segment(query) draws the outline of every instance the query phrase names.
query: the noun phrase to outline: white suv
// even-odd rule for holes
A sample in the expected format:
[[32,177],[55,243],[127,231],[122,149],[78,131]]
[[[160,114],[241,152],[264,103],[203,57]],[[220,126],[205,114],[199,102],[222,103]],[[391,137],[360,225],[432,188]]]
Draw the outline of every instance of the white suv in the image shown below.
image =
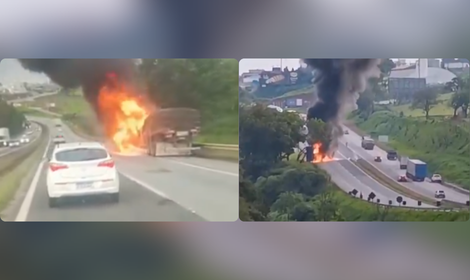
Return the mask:
[[114,203],[119,201],[119,175],[114,162],[109,153],[102,144],[95,142],[89,142],[87,143],[74,143],[58,144],[54,149],[51,156],[47,173],[47,188],[50,208],[55,207],[59,198],[66,197],[72,197],[94,195],[110,195]]
[[431,182],[440,183],[442,183],[442,178],[440,174],[433,174],[431,178]]

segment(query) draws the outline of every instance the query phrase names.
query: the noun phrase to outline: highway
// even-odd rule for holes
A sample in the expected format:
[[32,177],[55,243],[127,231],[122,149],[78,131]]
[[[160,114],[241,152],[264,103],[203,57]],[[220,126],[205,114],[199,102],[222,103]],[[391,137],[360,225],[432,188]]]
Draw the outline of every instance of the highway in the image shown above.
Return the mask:
[[[22,148],[27,146],[31,143],[35,141],[40,134],[40,128],[37,124],[33,123],[32,122],[30,129],[25,130],[24,133],[31,132],[30,134],[26,134],[30,141],[29,143],[21,144],[21,146],[17,147],[11,147],[13,148],[7,147],[0,147],[0,157],[1,157],[14,152]],[[23,134],[21,134],[17,137],[10,138],[13,140],[20,139]]]
[[[99,199],[83,201],[82,199],[66,201],[57,208],[50,209],[48,205],[46,181],[47,160],[41,161],[17,214],[15,221],[235,221],[238,217],[238,164],[229,162],[198,158],[154,158],[146,155],[126,156],[112,154],[120,175],[120,202],[115,204]],[[67,127],[63,125],[61,133],[68,142],[87,141],[77,136]],[[36,117],[31,119],[48,125],[53,138],[57,132],[52,119],[40,118]],[[53,151],[50,143],[44,154],[45,158]]]
[[332,181],[336,183],[340,188],[346,192],[352,191],[354,188],[359,192],[357,196],[359,197],[359,193],[363,193],[363,199],[366,200],[369,193],[374,192],[377,197],[373,200],[380,199],[380,204],[384,204],[388,205],[388,201],[391,200],[393,205],[399,205],[396,201],[397,196],[402,196],[407,205],[405,206],[428,208],[436,208],[435,206],[423,203],[419,207],[416,200],[406,197],[392,190],[381,184],[364,172],[350,161],[348,158],[354,158],[354,153],[341,143],[335,155],[335,161],[321,163],[320,167],[326,171],[331,175]]
[[[400,175],[405,175],[406,171],[399,169],[399,163],[396,161],[390,161],[386,159],[387,152],[376,146],[373,151],[361,149],[361,136],[350,130],[346,127],[343,128],[349,130],[349,134],[342,137],[341,142],[343,145],[347,140],[349,150],[356,156],[366,160],[379,170],[395,180]],[[435,199],[434,196],[435,192],[439,190],[444,190],[446,194],[446,200],[462,203],[466,203],[469,199],[469,194],[464,194],[446,186],[428,181],[423,182],[413,182],[401,183],[401,185],[431,199]],[[377,156],[382,156],[383,161],[379,163],[372,161]]]

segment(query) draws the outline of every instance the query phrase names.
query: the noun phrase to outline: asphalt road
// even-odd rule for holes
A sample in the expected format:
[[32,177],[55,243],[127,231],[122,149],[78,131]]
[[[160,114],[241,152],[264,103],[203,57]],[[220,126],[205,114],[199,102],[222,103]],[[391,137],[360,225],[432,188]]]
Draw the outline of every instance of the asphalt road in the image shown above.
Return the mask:
[[366,200],[368,195],[372,192],[376,194],[375,200],[380,198],[380,203],[388,205],[388,201],[391,200],[393,205],[399,205],[396,201],[397,196],[402,196],[407,205],[406,206],[414,207],[435,208],[435,206],[429,205],[424,203],[419,207],[417,201],[402,195],[392,190],[381,184],[364,172],[350,161],[348,158],[354,158],[354,153],[341,143],[335,155],[335,161],[328,162],[320,164],[321,168],[325,170],[330,174],[333,181],[342,189],[346,192],[352,191],[354,189],[363,194],[363,199]]
[[[67,200],[58,208],[49,209],[47,201],[46,178],[47,165],[45,160],[39,166],[36,178],[34,178],[17,215],[16,221],[205,221],[235,221],[238,217],[238,165],[235,163],[197,158],[154,158],[146,155],[126,156],[112,154],[120,174],[121,186],[120,202],[116,204],[111,203],[105,199],[77,200]],[[60,134],[64,135],[67,142],[84,141],[64,125]],[[51,138],[57,133],[52,119],[32,118],[48,125],[51,131]],[[46,157],[53,151],[51,145],[47,148]]]
[[[23,144],[21,146],[17,147],[9,148],[11,147],[1,147],[0,150],[0,157],[1,157],[16,151],[21,148],[25,147],[37,139],[37,138],[40,134],[39,126],[36,124],[32,123],[30,129],[27,129],[25,132],[31,131],[31,134],[27,135],[29,137],[30,141],[29,143]],[[13,137],[12,140],[18,139],[21,137]]]
[[[361,149],[361,137],[357,134],[350,130],[349,129],[349,134],[342,137],[341,142],[344,144],[347,140],[348,144],[348,147],[354,155],[364,159],[370,162],[376,168],[392,178],[395,179],[400,175],[405,175],[406,171],[404,170],[400,170],[398,161],[390,161],[386,159],[387,152],[376,146],[373,151]],[[435,192],[439,190],[444,190],[446,194],[446,200],[452,201],[460,203],[464,203],[469,200],[469,195],[458,192],[453,189],[440,184],[424,181],[426,182],[414,182],[400,183],[405,187],[431,199],[435,199],[434,196]],[[380,164],[372,160],[377,156],[381,156],[383,160]]]

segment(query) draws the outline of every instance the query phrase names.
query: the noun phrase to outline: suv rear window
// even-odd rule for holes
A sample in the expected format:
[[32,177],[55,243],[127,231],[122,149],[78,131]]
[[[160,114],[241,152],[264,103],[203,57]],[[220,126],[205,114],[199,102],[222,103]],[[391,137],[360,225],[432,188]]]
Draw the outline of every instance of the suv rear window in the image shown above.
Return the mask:
[[107,158],[108,154],[106,150],[99,148],[77,148],[77,149],[62,151],[55,154],[56,160],[62,162],[70,162],[91,161],[98,160]]

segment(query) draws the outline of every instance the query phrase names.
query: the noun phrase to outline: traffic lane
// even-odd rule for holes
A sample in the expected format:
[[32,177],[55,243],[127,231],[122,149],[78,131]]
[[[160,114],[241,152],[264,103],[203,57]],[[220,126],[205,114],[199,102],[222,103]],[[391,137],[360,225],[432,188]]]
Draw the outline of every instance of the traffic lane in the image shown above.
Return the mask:
[[[238,219],[239,188],[238,183],[238,165],[230,162],[197,158],[169,157],[170,158],[151,157],[147,155],[127,156],[112,154],[118,169],[124,175],[155,193],[175,201],[180,205],[195,212],[200,216],[209,221],[234,221]],[[62,125],[62,132],[67,142],[80,141],[87,141],[74,134],[67,125]],[[48,125],[55,126],[50,119]]]
[[237,173],[228,173],[193,165],[188,165],[181,160],[177,160],[151,157],[146,155],[142,156],[126,157],[113,155],[113,157],[119,169],[126,176],[171,199],[184,207],[193,211],[207,220],[212,221],[234,221],[238,219],[239,182]]
[[237,163],[226,161],[212,159],[193,157],[174,157],[172,158],[168,158],[169,160],[190,166],[195,167],[195,166],[205,168],[210,170],[214,170],[214,172],[218,172],[225,173],[229,174],[233,176],[238,176],[239,172],[239,164]]
[[345,191],[348,192],[354,189],[358,191],[357,198],[362,192],[364,200],[367,200],[368,195],[373,191],[376,196],[373,201],[380,199],[380,203],[388,205],[388,201],[391,200],[393,205],[399,205],[396,201],[397,196],[402,196],[404,201],[408,204],[405,206],[416,207],[433,208],[435,207],[424,203],[419,207],[416,200],[406,197],[384,186],[369,176],[347,159],[337,161],[322,163],[322,168],[326,170],[331,176],[333,181]]
[[[26,147],[35,141],[40,136],[40,132],[36,131],[33,131],[32,134],[28,135],[26,135],[30,138],[30,142],[28,143],[24,143],[17,147],[1,147],[0,150],[0,157],[1,157],[16,151],[19,149]],[[20,137],[15,137],[11,139],[14,140],[16,140],[22,138]]]
[[[400,170],[398,161],[391,161],[386,159],[387,152],[375,146],[373,151],[363,149],[360,145],[361,139],[358,135],[348,134],[350,135],[344,135],[340,142],[345,143],[343,142],[348,141],[348,148],[360,157],[368,161],[376,168],[393,178],[397,178],[398,176],[406,174],[406,170]],[[470,196],[456,191],[455,190],[436,183],[432,183],[428,181],[420,182],[411,182],[403,183],[401,185],[415,192],[417,192],[431,199],[435,199],[434,195],[437,190],[445,190],[446,196],[446,200],[462,203],[468,201]],[[373,160],[376,156],[381,156],[383,160],[382,162],[378,163]]]
[[117,203],[113,203],[105,197],[92,197],[84,199],[76,198],[61,199],[57,208],[49,208],[48,201],[46,180],[48,165],[43,166],[37,188],[33,198],[29,212],[27,216],[27,221],[119,221],[119,222],[132,221],[205,221],[202,218],[172,201],[153,193],[122,175],[120,175],[120,201]]

